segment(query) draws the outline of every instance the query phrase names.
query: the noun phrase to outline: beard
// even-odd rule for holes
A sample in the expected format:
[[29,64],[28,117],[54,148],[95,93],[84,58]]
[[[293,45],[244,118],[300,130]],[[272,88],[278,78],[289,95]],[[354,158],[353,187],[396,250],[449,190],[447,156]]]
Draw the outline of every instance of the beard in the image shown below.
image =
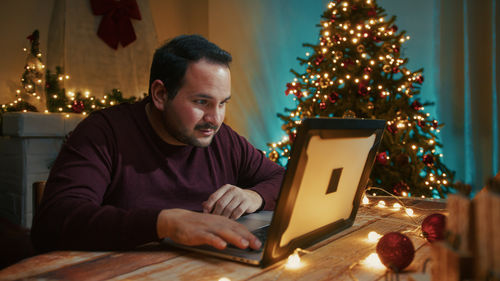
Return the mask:
[[[210,145],[215,135],[218,131],[220,127],[207,122],[201,123],[195,125],[194,129],[190,130],[189,128],[184,126],[176,116],[170,115],[171,111],[165,109],[163,116],[162,122],[164,127],[168,134],[180,142],[185,144],[194,146],[199,147],[206,147]],[[214,132],[213,134],[207,137],[201,137],[199,138],[194,135],[197,130],[206,130],[211,128]]]

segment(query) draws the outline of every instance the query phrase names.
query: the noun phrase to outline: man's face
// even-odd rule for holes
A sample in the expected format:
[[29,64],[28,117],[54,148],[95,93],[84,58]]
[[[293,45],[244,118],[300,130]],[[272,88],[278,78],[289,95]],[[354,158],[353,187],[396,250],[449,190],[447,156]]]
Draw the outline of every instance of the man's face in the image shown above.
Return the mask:
[[171,100],[167,100],[164,107],[163,118],[164,127],[169,135],[179,142],[173,144],[186,144],[201,147],[205,147],[209,145],[224,120],[226,105],[231,96],[230,89],[230,71],[226,66],[208,62],[203,59],[197,62],[189,64],[185,75],[183,84],[175,97]]

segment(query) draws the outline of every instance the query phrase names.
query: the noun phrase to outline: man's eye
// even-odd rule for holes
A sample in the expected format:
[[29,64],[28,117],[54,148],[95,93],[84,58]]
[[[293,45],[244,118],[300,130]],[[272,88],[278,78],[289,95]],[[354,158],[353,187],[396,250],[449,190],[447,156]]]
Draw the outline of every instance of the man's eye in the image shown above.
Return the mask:
[[204,105],[207,104],[207,101],[205,100],[196,100],[193,102],[200,105]]

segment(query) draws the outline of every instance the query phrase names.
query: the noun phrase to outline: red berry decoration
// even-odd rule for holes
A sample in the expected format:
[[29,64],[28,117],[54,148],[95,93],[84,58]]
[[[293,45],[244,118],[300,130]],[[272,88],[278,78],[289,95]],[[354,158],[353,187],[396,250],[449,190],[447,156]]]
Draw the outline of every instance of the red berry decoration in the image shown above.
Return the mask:
[[412,102],[411,107],[415,110],[417,111],[421,109],[422,108],[422,104],[417,100],[416,100]]
[[319,105],[320,109],[325,110],[327,107],[325,102],[321,102]]
[[396,125],[397,124],[393,123],[392,124],[386,127],[389,132],[394,135],[395,134],[396,134],[398,130]]
[[83,101],[80,101],[74,100],[72,103],[71,107],[73,112],[77,113],[81,113],[84,109],[85,107]]
[[396,272],[400,272],[409,265],[412,261],[414,257],[415,253],[414,247],[410,239],[406,236],[398,232],[391,232],[384,235],[378,242],[376,247],[376,251],[382,263],[388,268]]
[[424,219],[421,226],[423,235],[429,242],[433,243],[433,242],[442,240],[445,238],[446,218],[443,214],[436,213],[428,216]]

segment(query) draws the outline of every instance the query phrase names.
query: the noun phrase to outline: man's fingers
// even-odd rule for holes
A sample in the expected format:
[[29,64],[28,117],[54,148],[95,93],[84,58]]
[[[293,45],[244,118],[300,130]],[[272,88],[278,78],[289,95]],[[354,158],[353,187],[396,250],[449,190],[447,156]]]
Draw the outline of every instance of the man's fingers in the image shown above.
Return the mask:
[[234,211],[242,202],[235,197],[233,197],[231,201],[226,205],[221,215],[230,218],[232,218],[232,215]]
[[202,243],[200,244],[206,244],[218,249],[221,250],[225,248],[226,248],[227,244],[223,239],[218,236],[208,232],[205,232],[201,240]]
[[241,202],[237,207],[233,209],[231,214],[229,218],[235,220],[242,216],[246,211],[248,208],[248,204],[245,202]]
[[218,201],[226,192],[227,190],[230,186],[229,185],[225,185],[221,187],[213,193],[210,196],[203,204],[203,211],[207,213],[209,213],[213,211],[214,206]]

